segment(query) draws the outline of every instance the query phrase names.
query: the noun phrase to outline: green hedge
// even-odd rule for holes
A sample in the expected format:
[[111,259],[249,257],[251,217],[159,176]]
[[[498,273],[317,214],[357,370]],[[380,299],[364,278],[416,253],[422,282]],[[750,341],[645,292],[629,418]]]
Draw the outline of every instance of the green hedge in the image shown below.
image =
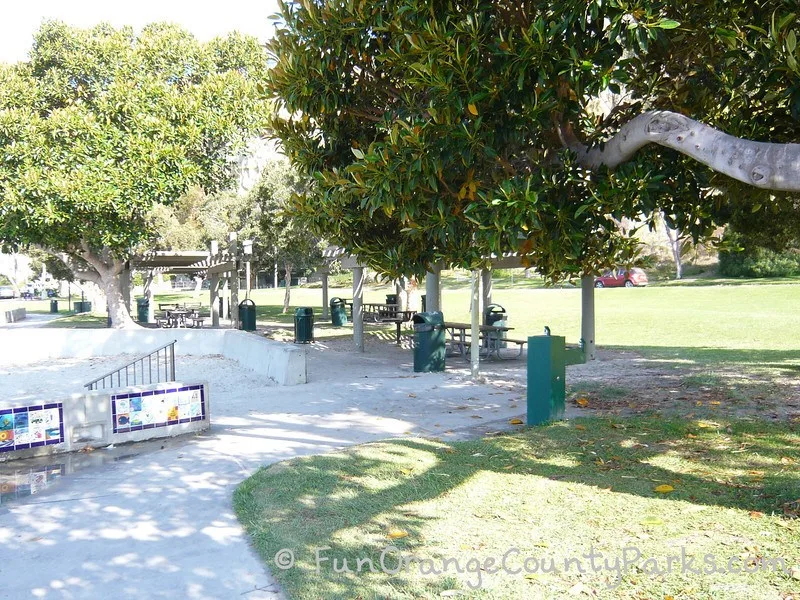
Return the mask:
[[800,251],[792,249],[779,252],[760,247],[748,247],[746,241],[740,235],[726,235],[726,240],[745,249],[740,251],[724,249],[719,252],[719,274],[728,277],[748,277],[755,278],[778,277],[788,277],[800,275]]

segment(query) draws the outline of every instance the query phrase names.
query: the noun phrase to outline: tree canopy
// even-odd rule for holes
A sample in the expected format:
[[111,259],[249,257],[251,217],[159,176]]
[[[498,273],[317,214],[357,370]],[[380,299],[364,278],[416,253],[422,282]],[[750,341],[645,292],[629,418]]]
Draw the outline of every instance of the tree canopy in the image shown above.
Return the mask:
[[[203,43],[175,25],[153,24],[136,33],[130,28],[116,29],[104,24],[88,30],[73,28],[61,22],[45,22],[37,34],[28,61],[0,67],[0,240],[5,248],[35,245],[61,255],[79,270],[79,276],[101,284],[111,296],[110,304],[117,308],[118,292],[110,290],[125,259],[152,235],[150,213],[155,203],[171,204],[193,184],[212,191],[227,185],[233,172],[231,158],[249,137],[263,130],[267,109],[259,93],[266,55],[256,39],[236,34]],[[121,311],[111,310],[115,322],[126,318]]]
[[250,203],[257,207],[260,216],[258,221],[259,231],[257,235],[257,256],[262,259],[267,257],[284,268],[286,280],[283,313],[287,312],[289,307],[292,273],[318,266],[322,260],[320,245],[321,240],[309,228],[305,221],[291,214],[288,209],[292,197],[305,195],[308,185],[307,178],[302,176],[285,160],[272,160],[264,166],[259,183],[249,192]]
[[[294,209],[332,239],[387,274],[419,274],[436,262],[473,267],[491,253],[519,251],[551,280],[594,271],[633,258],[637,248],[632,240],[620,234],[614,223],[623,217],[654,218],[662,212],[668,224],[697,239],[710,235],[716,221],[740,212],[785,204],[785,194],[774,194],[771,174],[752,161],[758,152],[719,140],[694,144],[718,161],[720,149],[732,149],[726,158],[737,169],[741,162],[750,179],[748,186],[686,156],[693,148],[696,125],[674,125],[683,115],[737,137],[779,143],[798,141],[800,132],[800,55],[795,0],[386,0],[382,2],[311,0],[281,5],[282,20],[269,49],[275,64],[269,74],[268,90],[282,110],[272,124],[291,159],[304,173],[315,176],[314,193],[296,197]],[[644,141],[658,143],[611,160],[623,137],[613,138],[637,118]],[[789,172],[800,182],[800,167],[788,153]]]

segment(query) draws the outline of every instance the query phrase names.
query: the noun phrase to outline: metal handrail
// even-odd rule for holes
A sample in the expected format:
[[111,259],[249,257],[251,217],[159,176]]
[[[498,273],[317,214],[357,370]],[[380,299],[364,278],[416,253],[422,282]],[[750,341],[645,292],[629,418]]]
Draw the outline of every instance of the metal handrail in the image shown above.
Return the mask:
[[[173,341],[137,358],[125,365],[95,379],[83,386],[90,391],[100,389],[100,383],[103,389],[117,387],[126,387],[130,385],[142,385],[163,382],[175,381],[175,356],[174,347],[177,340]],[[164,377],[162,380],[162,353],[163,355],[163,373]],[[116,386],[113,380],[116,375]],[[128,370],[132,367],[132,373]],[[155,373],[156,379],[152,379]],[[139,368],[137,373],[137,364]]]

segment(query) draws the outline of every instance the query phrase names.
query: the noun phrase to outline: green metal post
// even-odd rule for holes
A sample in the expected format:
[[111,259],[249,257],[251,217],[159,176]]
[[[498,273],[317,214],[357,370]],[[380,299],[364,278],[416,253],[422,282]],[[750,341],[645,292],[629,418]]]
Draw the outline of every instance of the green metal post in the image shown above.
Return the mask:
[[542,335],[528,337],[527,392],[527,425],[532,426],[562,419],[565,411],[565,338],[561,336]]

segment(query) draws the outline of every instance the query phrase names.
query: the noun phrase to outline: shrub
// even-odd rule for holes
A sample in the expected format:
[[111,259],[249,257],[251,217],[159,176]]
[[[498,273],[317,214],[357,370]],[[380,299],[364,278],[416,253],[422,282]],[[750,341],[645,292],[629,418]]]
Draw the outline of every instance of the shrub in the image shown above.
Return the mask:
[[738,234],[725,234],[724,241],[726,245],[719,253],[719,273],[724,276],[731,277],[750,277],[755,278],[778,277],[788,277],[800,275],[800,252],[795,249],[790,249],[780,252],[761,247],[749,245],[744,237]]

